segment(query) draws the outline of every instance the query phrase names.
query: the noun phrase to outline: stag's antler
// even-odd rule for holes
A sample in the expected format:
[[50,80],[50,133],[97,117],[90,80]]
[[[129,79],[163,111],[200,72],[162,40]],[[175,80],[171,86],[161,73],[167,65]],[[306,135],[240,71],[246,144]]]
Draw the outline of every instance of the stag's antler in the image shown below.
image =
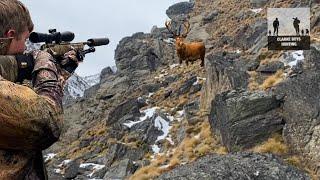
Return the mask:
[[170,20],[171,21],[166,20],[165,25],[169,32],[175,36],[173,37],[180,36],[178,35],[177,35],[175,31],[172,31],[172,24],[171,26],[172,21]]
[[187,21],[183,23],[184,27],[184,34],[183,32],[181,36],[184,38],[186,38],[188,33],[190,32],[190,23]]

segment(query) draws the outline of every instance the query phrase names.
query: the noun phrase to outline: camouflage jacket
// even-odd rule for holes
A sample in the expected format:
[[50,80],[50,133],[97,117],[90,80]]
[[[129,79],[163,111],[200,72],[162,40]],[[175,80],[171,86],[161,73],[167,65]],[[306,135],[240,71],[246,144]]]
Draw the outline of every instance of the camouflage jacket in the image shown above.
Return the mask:
[[48,59],[53,58],[46,53],[42,52],[35,55],[37,60],[33,73],[32,88],[13,83],[17,79],[18,69],[14,56],[0,56],[0,180],[10,180],[31,179],[29,180],[47,179],[41,151],[47,148],[58,140],[62,124],[62,98],[63,94],[62,90],[62,86],[59,80],[56,65]]

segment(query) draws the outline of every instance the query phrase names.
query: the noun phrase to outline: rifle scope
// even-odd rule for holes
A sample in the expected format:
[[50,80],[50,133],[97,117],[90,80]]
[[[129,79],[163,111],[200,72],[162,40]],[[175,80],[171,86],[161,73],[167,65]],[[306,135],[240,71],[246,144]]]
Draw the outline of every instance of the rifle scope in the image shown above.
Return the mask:
[[74,33],[68,31],[64,32],[56,32],[56,30],[55,29],[51,29],[50,31],[49,29],[49,34],[44,33],[32,32],[30,35],[29,40],[33,43],[42,43],[40,42],[50,43],[54,42],[58,44],[62,42],[71,42],[74,38],[75,37]]

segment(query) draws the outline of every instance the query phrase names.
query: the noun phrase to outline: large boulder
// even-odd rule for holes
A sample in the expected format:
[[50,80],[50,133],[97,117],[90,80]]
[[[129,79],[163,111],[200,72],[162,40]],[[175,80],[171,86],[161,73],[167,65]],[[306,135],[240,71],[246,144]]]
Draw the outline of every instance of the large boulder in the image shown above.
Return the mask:
[[118,122],[123,122],[129,120],[135,121],[136,119],[140,117],[140,110],[138,110],[146,104],[143,103],[136,99],[130,99],[122,103],[112,110],[110,112],[107,118],[106,117],[106,121],[108,125]]
[[275,95],[269,94],[263,91],[251,92],[238,90],[240,91],[228,91],[218,95],[212,103],[211,113],[210,114],[209,119],[212,129],[221,136],[222,142],[228,149],[230,151],[237,151],[251,147],[256,144],[262,142],[275,132],[280,131],[283,127],[284,122],[283,121],[280,113],[277,109],[280,105],[281,101],[277,100]]
[[212,53],[206,56],[205,62],[206,74],[206,80],[205,84],[202,89],[201,102],[201,108],[210,111],[211,107],[211,103],[215,96],[220,93],[228,90],[242,88],[246,88],[248,83],[249,75],[247,74],[247,70],[244,62],[241,60],[239,55],[234,53],[219,52],[217,53]]
[[137,168],[134,164],[130,159],[124,159],[114,165],[110,168],[108,170],[104,177],[104,179],[111,180],[125,179],[125,178],[134,173]]
[[166,11],[167,16],[171,19],[174,19],[176,16],[189,14],[193,9],[194,5],[194,3],[190,2],[179,2],[181,3],[177,3],[169,7]]
[[190,164],[178,166],[178,167],[168,172],[161,175],[156,179],[163,180],[182,180],[186,179],[191,180],[196,180],[213,179],[222,180],[229,179],[227,180],[251,179],[286,180],[309,180],[311,179],[306,173],[301,171],[294,167],[290,166],[286,164],[279,158],[271,154],[258,154],[250,153],[244,152],[246,153],[240,153],[224,155],[218,155],[214,154],[205,156],[201,158]]
[[118,73],[122,73],[130,77],[137,78],[145,77],[147,75],[151,72],[156,70],[160,67],[174,62],[176,58],[174,50],[174,45],[165,41],[168,37],[168,31],[165,29],[155,28],[152,34],[136,33],[130,37],[126,37],[121,40],[118,45],[115,51],[115,60],[118,71]]

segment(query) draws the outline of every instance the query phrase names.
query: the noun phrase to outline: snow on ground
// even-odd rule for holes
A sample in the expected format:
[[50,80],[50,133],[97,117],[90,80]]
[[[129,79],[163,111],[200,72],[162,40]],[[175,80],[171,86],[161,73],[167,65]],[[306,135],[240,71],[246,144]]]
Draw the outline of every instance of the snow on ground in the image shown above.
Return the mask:
[[154,153],[157,154],[161,151],[160,150],[159,146],[155,144],[156,145],[153,145],[151,146]]
[[62,163],[57,166],[59,167],[63,167],[72,161],[69,159],[62,161]]
[[52,159],[57,155],[53,153],[48,153],[50,154],[44,155],[45,160],[44,161],[46,162]]
[[160,109],[158,107],[154,107],[147,109],[141,112],[142,113],[146,114],[142,117],[141,116],[139,121],[131,121],[128,123],[122,123],[126,126],[130,128],[134,125],[140,123],[144,121],[148,118],[151,118],[153,116],[157,109]]
[[172,127],[168,124],[170,123],[168,122],[161,117],[159,115],[155,120],[155,127],[159,129],[157,130],[161,130],[163,133],[163,135],[159,136],[158,137],[156,141],[157,142],[164,139],[168,136],[169,132],[169,131],[171,128]]
[[177,64],[172,64],[171,66],[170,64],[170,69],[172,69],[176,67],[179,67],[181,65]]
[[206,79],[207,78],[197,77],[197,81],[193,83],[194,86],[200,83],[198,82],[201,80],[205,81]]
[[174,39],[173,38],[169,38],[167,39],[163,39],[163,41],[170,44],[174,44]]
[[297,65],[298,61],[303,61],[304,59],[303,50],[298,50],[300,51],[296,51],[292,52],[292,56],[294,60],[294,61],[288,63],[288,65],[290,65],[292,67],[296,65]]
[[94,173],[96,171],[101,169],[105,167],[105,165],[96,164],[92,163],[82,163],[84,164],[80,164],[80,168],[85,168],[90,167],[92,171],[91,173],[86,176],[91,177]]
[[264,9],[260,8],[257,8],[259,9],[249,9],[253,12],[255,13],[259,13]]

